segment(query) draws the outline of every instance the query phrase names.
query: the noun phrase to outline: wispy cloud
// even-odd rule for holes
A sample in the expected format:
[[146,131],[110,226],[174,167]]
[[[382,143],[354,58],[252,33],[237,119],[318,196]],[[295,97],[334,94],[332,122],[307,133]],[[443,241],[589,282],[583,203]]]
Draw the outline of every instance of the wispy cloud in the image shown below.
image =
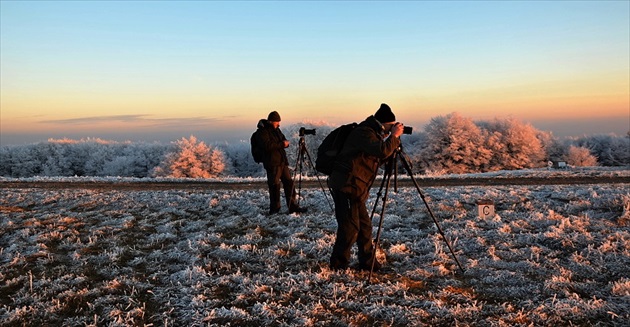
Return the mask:
[[113,115],[111,116],[102,116],[84,117],[68,119],[47,120],[39,121],[42,123],[67,124],[88,124],[104,122],[132,122],[143,121],[147,115]]
[[39,123],[70,125],[86,125],[108,123],[120,123],[145,126],[146,127],[160,127],[201,126],[206,126],[232,118],[236,116],[228,116],[216,118],[200,117],[172,118],[151,118],[151,115],[135,114],[131,114],[129,115],[119,115],[99,116],[83,117],[67,119],[43,120]]

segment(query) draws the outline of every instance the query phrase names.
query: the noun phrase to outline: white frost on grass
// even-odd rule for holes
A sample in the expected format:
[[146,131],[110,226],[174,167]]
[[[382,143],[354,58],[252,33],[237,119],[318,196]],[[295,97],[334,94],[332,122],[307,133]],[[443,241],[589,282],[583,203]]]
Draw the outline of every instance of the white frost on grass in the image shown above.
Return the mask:
[[[336,223],[321,189],[302,189],[302,203],[310,209],[303,215],[287,214],[267,215],[267,190],[197,190],[129,191],[69,189],[0,189],[0,325],[167,325],[171,326],[276,325],[324,326],[373,325],[402,326],[421,325],[473,325],[477,326],[580,325],[625,326],[630,319],[630,263],[629,184],[599,185],[432,187],[422,191],[466,272],[460,272],[415,188],[400,188],[397,193],[390,192],[383,223],[379,257],[388,271],[376,274],[368,285],[366,272],[329,270],[327,263],[335,236]],[[477,215],[476,200],[493,199],[497,215],[481,219]],[[375,232],[381,217],[379,209],[373,220]],[[374,189],[368,205],[371,210],[376,196]]]

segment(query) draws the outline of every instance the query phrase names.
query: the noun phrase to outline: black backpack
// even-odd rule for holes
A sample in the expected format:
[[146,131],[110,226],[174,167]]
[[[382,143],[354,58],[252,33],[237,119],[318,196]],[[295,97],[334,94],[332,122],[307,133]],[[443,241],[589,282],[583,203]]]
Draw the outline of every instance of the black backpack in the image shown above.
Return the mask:
[[339,127],[330,132],[324,139],[318,148],[316,161],[315,162],[315,167],[317,171],[329,176],[332,172],[334,163],[338,155],[341,151],[349,134],[359,125],[356,123],[351,123]]
[[263,162],[264,158],[264,151],[265,153],[264,147],[260,138],[261,129],[257,129],[252,135],[250,139],[251,147],[251,151],[253,158],[256,163],[260,163]]

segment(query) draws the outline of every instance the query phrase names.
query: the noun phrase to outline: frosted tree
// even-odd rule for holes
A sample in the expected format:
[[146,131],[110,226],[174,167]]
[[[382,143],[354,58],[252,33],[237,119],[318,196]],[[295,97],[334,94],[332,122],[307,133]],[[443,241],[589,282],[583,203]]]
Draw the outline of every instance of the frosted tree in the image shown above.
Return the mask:
[[42,174],[42,163],[45,159],[41,152],[35,144],[30,145],[15,147],[10,163],[11,165],[11,173],[12,177],[28,177],[37,176]]
[[615,138],[611,143],[609,152],[605,154],[608,165],[613,166],[630,166],[630,131],[628,136]]
[[401,141],[404,153],[407,154],[412,170],[412,173],[423,172],[429,166],[428,162],[424,158],[422,152],[423,147],[427,142],[427,134],[422,131],[417,131],[415,129],[411,135],[404,135],[401,137]]
[[233,144],[227,146],[224,151],[228,159],[227,162],[229,163],[226,168],[227,173],[238,177],[262,177],[266,175],[262,165],[255,162],[252,157],[249,141],[240,141],[240,142]]
[[104,176],[118,176],[141,177],[147,177],[152,169],[159,165],[161,159],[169,147],[162,144],[133,143],[129,144],[121,144],[116,147],[115,155],[111,161],[106,161],[100,174]]
[[[106,142],[99,139],[88,138],[86,139],[82,139],[78,141],[65,139],[61,140],[57,140],[62,146],[67,148],[66,152],[71,164],[70,170],[66,176],[93,176],[96,171],[93,166],[97,164],[100,160],[96,159],[100,154],[94,152],[98,145]],[[52,140],[49,142],[56,142]]]
[[456,173],[463,173],[479,171],[486,167],[491,157],[491,152],[485,147],[481,130],[469,119],[463,117],[457,113],[452,113],[446,116],[440,116],[432,119],[425,129],[426,133],[426,142],[421,152],[421,154],[428,163],[429,169],[435,172]]
[[226,160],[224,152],[216,147],[209,148],[210,159],[207,163],[206,167],[210,177],[216,177],[220,175],[225,170],[226,166]]
[[12,165],[11,158],[12,154],[9,147],[7,146],[1,146],[0,149],[0,176],[11,176],[11,169]]
[[93,140],[87,140],[75,145],[75,147],[82,153],[87,153],[88,156],[85,162],[83,171],[86,176],[104,176],[104,167],[115,159],[117,155],[117,152],[127,145],[112,141],[106,141],[98,139]]
[[564,160],[568,147],[566,140],[564,140],[553,137],[551,133],[546,133],[547,136],[551,138],[546,141],[547,142],[543,141],[544,145],[545,144],[544,148],[548,158],[550,161],[557,160]]
[[42,143],[41,146],[47,153],[45,162],[43,162],[43,175],[48,176],[74,176],[72,157],[70,150],[70,145],[67,143],[55,142],[54,140],[50,140],[46,143]]
[[176,148],[175,152],[168,153],[164,161],[157,167],[153,171],[153,176],[157,177],[194,178],[206,178],[217,177],[225,169],[225,160],[223,152],[215,148],[211,148],[202,141],[198,141],[197,138],[191,135],[189,139],[183,138],[176,142]]
[[536,130],[537,134],[536,137],[540,140],[543,153],[544,153],[542,160],[549,162],[552,158],[556,158],[560,156],[563,151],[561,144],[554,136],[552,132],[540,131]]
[[574,166],[597,166],[597,157],[593,156],[588,148],[582,147],[578,147],[571,145],[568,150],[568,153],[565,160],[566,160],[567,164]]
[[613,134],[597,134],[574,139],[572,140],[571,145],[588,148],[593,155],[598,158],[599,163],[605,166],[621,166],[630,164],[630,137],[626,136],[617,136]]
[[492,152],[492,157],[488,166],[488,170],[498,170],[505,169],[509,170],[518,169],[544,167],[547,161],[547,155],[541,139],[546,136],[529,124],[523,123],[515,119],[496,119],[492,122],[479,124],[485,129],[486,143],[487,148]]

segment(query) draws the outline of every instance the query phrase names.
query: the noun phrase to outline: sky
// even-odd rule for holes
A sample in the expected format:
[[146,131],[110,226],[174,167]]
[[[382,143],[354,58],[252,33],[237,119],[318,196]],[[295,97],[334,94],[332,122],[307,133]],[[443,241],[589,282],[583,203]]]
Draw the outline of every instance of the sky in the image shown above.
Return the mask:
[[515,118],[560,137],[613,133],[624,136],[630,129],[630,1],[230,1],[0,1],[0,145],[30,143],[55,138],[98,138],[117,140],[170,142],[192,135],[207,142],[230,142],[248,139],[259,120],[275,109],[282,115],[282,125],[315,122],[338,124],[360,121],[373,114],[383,102],[388,104],[401,122],[418,130],[435,117],[455,112],[475,120]]

